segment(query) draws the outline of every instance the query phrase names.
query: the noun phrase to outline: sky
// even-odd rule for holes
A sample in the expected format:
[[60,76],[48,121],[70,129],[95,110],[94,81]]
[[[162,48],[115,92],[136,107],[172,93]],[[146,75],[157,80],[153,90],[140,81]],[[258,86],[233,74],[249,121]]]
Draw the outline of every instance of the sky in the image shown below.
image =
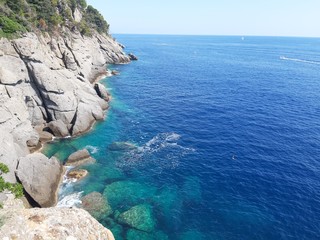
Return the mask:
[[147,34],[175,34],[198,35],[235,35],[246,36],[250,35],[259,36],[291,36],[314,37],[320,37],[320,0],[163,0],[159,1],[153,0],[87,0],[88,4],[92,5],[100,11],[110,25],[110,33]]

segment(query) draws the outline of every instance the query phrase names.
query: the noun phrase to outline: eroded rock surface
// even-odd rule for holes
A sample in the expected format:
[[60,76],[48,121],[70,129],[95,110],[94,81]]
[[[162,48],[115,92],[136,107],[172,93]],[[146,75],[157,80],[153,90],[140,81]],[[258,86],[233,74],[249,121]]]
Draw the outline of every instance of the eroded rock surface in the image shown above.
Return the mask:
[[110,240],[114,240],[113,234],[109,230],[105,228],[87,212],[84,210],[76,208],[39,208],[25,209],[21,200],[15,200],[12,195],[8,200],[5,201],[2,209],[0,209],[0,217],[2,226],[0,230],[0,239],[32,240],[37,239],[67,239]]

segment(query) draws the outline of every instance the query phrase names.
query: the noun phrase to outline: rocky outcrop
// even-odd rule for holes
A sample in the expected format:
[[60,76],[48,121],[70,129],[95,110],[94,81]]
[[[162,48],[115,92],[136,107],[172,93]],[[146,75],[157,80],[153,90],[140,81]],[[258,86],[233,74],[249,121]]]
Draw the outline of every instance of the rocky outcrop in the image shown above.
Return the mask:
[[130,60],[135,61],[139,60],[138,59],[137,56],[133,55],[135,54],[129,53],[128,55],[130,59]]
[[[94,122],[104,118],[104,112],[108,107],[109,96],[104,86],[98,83],[94,83],[97,77],[107,73],[105,64],[112,63],[126,63],[130,61],[129,57],[123,53],[121,46],[110,37],[96,33],[91,37],[82,36],[76,29],[71,30],[62,26],[60,34],[45,34],[25,33],[23,37],[14,40],[0,39],[0,162],[4,163],[9,166],[10,172],[4,175],[5,181],[16,182],[15,172],[18,162],[18,158],[22,157],[39,148],[39,133],[43,143],[52,138],[51,133],[56,137],[63,137],[79,135],[89,130]],[[74,17],[77,21],[81,19],[81,13],[74,11]],[[41,126],[46,131],[35,131],[36,126]]]
[[0,230],[0,239],[32,240],[37,239],[67,239],[71,240],[76,239],[101,240],[114,240],[113,234],[109,230],[105,228],[87,212],[81,209],[75,208],[40,208],[26,209],[24,208],[21,200],[16,200],[11,196],[8,200],[4,202],[3,207],[0,211],[0,217],[2,226]]
[[20,157],[18,161],[18,165],[17,169],[16,174],[18,178],[21,182],[25,190],[39,206],[43,207],[47,207],[54,206],[57,202],[57,192],[61,178],[63,173],[63,169],[58,160],[53,157],[49,159],[44,155],[40,153],[35,153],[27,155],[26,157]]
[[69,179],[76,179],[78,181],[84,178],[88,175],[88,171],[84,169],[74,169],[76,170],[72,170],[67,173],[66,177]]
[[103,197],[101,193],[95,192],[93,192],[85,196],[81,199],[82,202],[81,207],[86,210],[94,217],[97,219],[105,218],[113,213],[111,206],[108,204],[107,200]]
[[74,166],[74,167],[86,164],[95,162],[95,159],[91,157],[91,156],[87,149],[84,149],[80,150],[71,154],[68,158],[65,164],[67,166]]

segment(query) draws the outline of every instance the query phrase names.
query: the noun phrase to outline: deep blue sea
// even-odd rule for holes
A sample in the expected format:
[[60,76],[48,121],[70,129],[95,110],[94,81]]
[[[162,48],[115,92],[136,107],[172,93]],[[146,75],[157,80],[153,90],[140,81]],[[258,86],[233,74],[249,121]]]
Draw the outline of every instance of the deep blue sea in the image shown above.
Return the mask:
[[[112,100],[104,122],[97,123],[91,132],[79,138],[62,140],[48,145],[45,152],[50,156],[55,154],[62,160],[75,149],[87,148],[97,160],[97,164],[86,166],[90,174],[87,178],[62,189],[61,198],[72,193],[88,194],[93,191],[103,193],[114,211],[112,215],[103,217],[98,220],[113,231],[117,240],[125,239],[226,240],[320,239],[320,39],[304,38],[250,37],[135,35],[116,35],[117,40],[127,46],[125,50],[138,56],[139,60],[130,64],[109,66],[122,74],[101,81],[110,91]],[[117,220],[118,215],[140,204],[149,208],[149,217],[143,220],[155,222],[155,229],[150,233],[134,231]]]

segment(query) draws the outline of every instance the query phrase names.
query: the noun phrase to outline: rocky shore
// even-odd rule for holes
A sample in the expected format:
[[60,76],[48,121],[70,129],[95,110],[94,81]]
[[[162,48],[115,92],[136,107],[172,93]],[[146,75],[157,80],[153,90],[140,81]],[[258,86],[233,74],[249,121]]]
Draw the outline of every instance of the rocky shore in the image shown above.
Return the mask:
[[[46,141],[50,141],[53,137],[60,138],[80,135],[89,130],[95,122],[104,119],[105,112],[108,108],[109,94],[103,85],[96,80],[111,73],[106,68],[106,64],[122,64],[130,62],[130,57],[125,54],[121,45],[109,36],[95,32],[91,37],[83,36],[76,28],[72,29],[62,27],[59,33],[54,34],[29,32],[17,39],[11,40],[0,38],[0,162],[6,164],[9,168],[9,173],[2,175],[4,180],[12,183],[21,182],[24,188],[26,196],[33,205],[43,207],[51,207],[57,204],[57,190],[64,172],[63,167],[58,159],[54,158],[49,159],[41,153],[35,153]],[[65,210],[47,210],[55,214],[72,214]],[[34,211],[39,211],[40,216],[42,210],[30,210],[30,214]],[[85,238],[89,239],[101,239],[99,238]]]

